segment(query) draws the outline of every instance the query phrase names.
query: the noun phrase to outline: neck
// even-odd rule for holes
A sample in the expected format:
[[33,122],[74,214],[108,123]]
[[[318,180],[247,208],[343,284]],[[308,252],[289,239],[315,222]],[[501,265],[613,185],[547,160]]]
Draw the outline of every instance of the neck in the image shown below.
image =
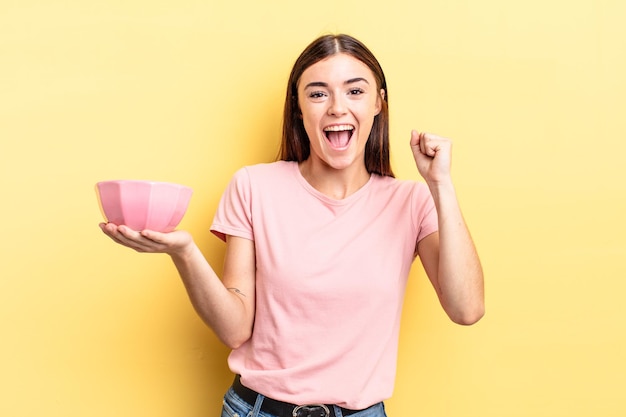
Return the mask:
[[348,197],[353,194],[365,185],[370,180],[370,175],[367,171],[364,165],[357,166],[339,170],[323,164],[315,164],[311,157],[299,164],[299,168],[302,175],[308,183],[320,192],[333,199],[340,200]]

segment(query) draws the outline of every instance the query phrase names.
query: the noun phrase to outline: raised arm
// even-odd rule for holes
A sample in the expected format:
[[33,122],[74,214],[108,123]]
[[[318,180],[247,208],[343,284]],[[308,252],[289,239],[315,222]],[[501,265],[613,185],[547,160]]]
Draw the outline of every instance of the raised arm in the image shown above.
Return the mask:
[[224,344],[233,349],[238,347],[250,338],[254,321],[255,301],[255,250],[253,241],[236,237],[228,237],[222,280],[218,277],[188,233],[183,231],[177,231],[169,233],[161,233],[147,230],[136,232],[124,226],[110,224],[101,224],[102,231],[116,242],[140,252],[167,253],[172,259],[181,277],[193,306],[200,317],[215,333]]
[[434,135],[412,131],[411,146],[418,170],[428,185],[434,200],[438,215],[439,231],[428,236],[418,243],[417,250],[425,270],[438,295],[441,304],[447,314],[455,323],[469,325],[478,321],[484,314],[484,282],[482,269],[476,249],[462,214],[450,175],[451,141]]

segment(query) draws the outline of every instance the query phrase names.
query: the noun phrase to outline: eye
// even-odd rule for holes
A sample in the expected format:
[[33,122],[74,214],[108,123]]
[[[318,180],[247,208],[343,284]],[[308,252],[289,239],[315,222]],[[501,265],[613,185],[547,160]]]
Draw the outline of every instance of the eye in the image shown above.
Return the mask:
[[308,97],[314,99],[320,99],[324,97],[325,97],[325,93],[321,91],[311,91],[313,92],[309,93]]
[[359,95],[364,93],[364,90],[360,88],[353,88],[349,90],[349,94],[352,95]]

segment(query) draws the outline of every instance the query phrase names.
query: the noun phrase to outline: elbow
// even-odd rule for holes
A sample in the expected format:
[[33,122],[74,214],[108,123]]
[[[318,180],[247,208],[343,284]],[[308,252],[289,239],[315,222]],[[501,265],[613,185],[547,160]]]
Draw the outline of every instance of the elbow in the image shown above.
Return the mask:
[[234,340],[223,340],[223,343],[231,350],[235,350],[242,346],[245,342],[246,341]]
[[237,349],[250,339],[251,335],[251,332],[241,332],[237,334],[227,335],[220,338],[223,344],[227,346],[229,349],[233,350]]
[[481,320],[485,313],[484,305],[480,305],[470,309],[467,309],[463,311],[459,311],[449,315],[450,318],[454,323],[465,326],[469,326],[474,324]]
[[233,338],[231,339],[222,339],[222,343],[227,347],[232,350],[236,350],[244,344],[246,340]]

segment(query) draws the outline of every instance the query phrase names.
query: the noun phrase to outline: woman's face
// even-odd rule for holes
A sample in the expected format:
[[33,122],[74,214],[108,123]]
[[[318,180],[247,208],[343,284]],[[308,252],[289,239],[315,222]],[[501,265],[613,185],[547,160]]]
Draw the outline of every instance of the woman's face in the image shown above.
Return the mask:
[[381,110],[381,102],[384,91],[379,91],[372,71],[361,61],[347,54],[337,54],[313,64],[304,71],[298,83],[298,102],[302,115],[304,127],[309,137],[312,163],[319,163],[337,170],[353,167],[365,167],[364,156],[365,148],[375,117]]

